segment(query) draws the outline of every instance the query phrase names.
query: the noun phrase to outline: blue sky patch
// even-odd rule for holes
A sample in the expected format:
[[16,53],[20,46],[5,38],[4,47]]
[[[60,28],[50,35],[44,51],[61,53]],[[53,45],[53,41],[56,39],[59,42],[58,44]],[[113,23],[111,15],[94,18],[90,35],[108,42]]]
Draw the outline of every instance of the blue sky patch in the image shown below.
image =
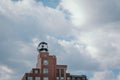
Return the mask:
[[56,8],[57,6],[60,2],[60,0],[36,0],[37,2],[41,2],[45,5],[43,6],[53,7],[51,8]]

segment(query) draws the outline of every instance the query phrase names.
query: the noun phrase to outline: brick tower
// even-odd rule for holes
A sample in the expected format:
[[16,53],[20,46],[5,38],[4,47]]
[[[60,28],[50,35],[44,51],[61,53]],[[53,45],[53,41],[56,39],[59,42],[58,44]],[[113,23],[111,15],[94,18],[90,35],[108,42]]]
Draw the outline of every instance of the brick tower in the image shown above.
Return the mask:
[[23,80],[87,80],[86,76],[84,75],[70,75],[70,73],[66,73],[67,67],[67,65],[57,65],[56,60],[57,62],[56,58],[57,57],[53,55],[49,55],[48,48],[48,46],[46,42],[41,42],[38,46],[37,48],[38,52],[38,56],[37,61],[36,68],[32,68],[32,69],[29,73],[25,73],[25,74],[22,79]]
[[38,67],[41,71],[41,76],[42,74],[41,79],[42,80],[49,80],[47,79],[51,80],[54,80],[56,77],[56,56],[52,55],[54,56],[50,55],[49,56],[48,47],[47,43],[43,42],[41,42],[38,46],[37,50],[38,48],[38,58],[36,66],[37,69]]

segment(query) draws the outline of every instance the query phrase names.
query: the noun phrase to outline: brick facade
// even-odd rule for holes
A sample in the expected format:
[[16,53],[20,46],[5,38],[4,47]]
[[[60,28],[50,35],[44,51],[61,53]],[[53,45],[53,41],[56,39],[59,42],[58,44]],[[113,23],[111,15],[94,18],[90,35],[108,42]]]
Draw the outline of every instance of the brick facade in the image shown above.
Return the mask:
[[48,45],[46,44],[48,43],[42,42],[37,46],[40,47],[40,46],[42,47],[38,49],[38,56],[37,61],[36,68],[34,68],[30,71],[32,72],[26,73],[25,73],[22,79],[23,80],[87,80],[86,76],[84,75],[70,75],[70,73],[66,73],[67,67],[67,65],[57,65],[57,64],[56,60],[57,62],[56,56],[52,55],[49,55],[49,53],[47,47],[45,48],[43,47]]

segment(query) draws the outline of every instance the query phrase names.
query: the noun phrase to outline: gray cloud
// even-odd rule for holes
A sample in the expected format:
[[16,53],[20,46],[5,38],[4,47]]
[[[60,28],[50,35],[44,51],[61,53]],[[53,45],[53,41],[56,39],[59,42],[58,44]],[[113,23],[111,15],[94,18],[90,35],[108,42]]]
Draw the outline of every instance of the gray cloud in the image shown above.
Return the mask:
[[[67,1],[62,0],[62,2],[60,6],[61,7],[67,9],[71,14],[72,15],[71,18],[72,22],[75,24],[82,24],[80,25],[82,26],[86,25],[88,26],[93,25],[97,25],[96,28],[99,25],[105,24],[118,21],[120,20],[119,13],[120,15],[120,11],[119,9],[120,7],[118,3],[120,2],[117,0],[103,0],[105,1],[94,0],[90,1],[84,0],[85,1],[81,0],[74,0],[76,1],[69,0],[71,1],[65,0]],[[75,20],[76,22],[72,21]],[[79,25],[77,25],[79,26],[81,26]],[[73,6],[70,6],[71,5]]]
[[[119,7],[120,9],[119,1],[117,0],[112,1],[114,0],[108,1],[109,0],[100,1],[96,0],[90,1],[84,0],[62,0],[60,4],[58,5],[56,9],[52,9],[52,8],[43,6],[42,2],[37,3],[33,0],[24,0],[17,2],[13,2],[10,0],[7,3],[3,0],[1,0],[0,7],[0,54],[1,52],[0,61],[0,69],[5,68],[9,69],[15,73],[8,73],[4,70],[1,71],[10,76],[8,77],[12,80],[21,79],[21,78],[25,72],[29,72],[31,68],[35,67],[37,54],[36,47],[36,43],[37,45],[40,41],[44,41],[48,42],[49,46],[49,50],[50,54],[58,56],[57,57],[59,65],[60,64],[64,64],[68,65],[68,71],[76,73],[84,72],[90,74],[94,75],[93,76],[90,80],[95,80],[97,76],[103,76],[102,80],[105,80],[110,79],[111,74],[113,76],[110,80],[114,79],[119,80],[119,74],[115,74],[114,73],[114,69],[119,69],[120,64],[119,63],[120,41],[119,30],[120,32],[119,24],[120,26],[119,18],[120,20],[119,14],[120,12]],[[69,19],[66,19],[66,15],[68,15]],[[6,78],[2,80],[7,80],[7,78]],[[64,12],[64,10],[66,11],[68,12]],[[68,14],[65,13],[70,13]]]
[[[50,35],[55,35],[53,36],[59,35],[63,35],[64,33],[67,37],[67,33],[69,32],[69,28],[66,27],[71,27],[68,25],[70,25],[68,21],[65,19],[63,14],[59,11],[48,7],[44,7],[42,4],[38,3],[34,3],[34,1],[29,1],[25,0],[20,2],[15,2],[15,3],[9,0],[7,1],[9,2],[4,2],[4,0],[0,2],[0,54],[1,52],[0,61],[0,65],[4,65],[8,66],[11,70],[13,70],[15,74],[11,75],[10,74],[10,79],[15,79],[13,80],[20,79],[21,79],[24,73],[29,72],[31,68],[35,67],[37,58],[37,53],[36,46],[34,46],[34,44],[33,40],[36,38],[40,40],[41,41],[47,40],[47,36]],[[4,79],[2,80],[6,80],[8,79],[1,76]],[[68,32],[65,31],[68,30]],[[28,5],[25,4],[27,3]],[[59,19],[56,19],[57,18]],[[18,77],[15,77],[16,76]]]

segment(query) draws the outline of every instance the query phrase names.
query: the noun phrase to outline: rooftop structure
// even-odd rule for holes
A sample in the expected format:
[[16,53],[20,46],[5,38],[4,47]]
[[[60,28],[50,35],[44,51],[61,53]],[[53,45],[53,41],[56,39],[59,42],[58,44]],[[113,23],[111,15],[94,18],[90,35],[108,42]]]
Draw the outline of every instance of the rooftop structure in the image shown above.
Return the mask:
[[46,42],[41,42],[38,46],[37,48],[38,52],[38,56],[37,61],[36,68],[32,68],[32,69],[29,73],[25,73],[22,79],[23,80],[87,80],[87,79],[86,75],[71,75],[70,73],[66,73],[67,67],[67,65],[58,65],[57,63],[57,59],[55,55],[49,55],[48,48],[48,46]]

